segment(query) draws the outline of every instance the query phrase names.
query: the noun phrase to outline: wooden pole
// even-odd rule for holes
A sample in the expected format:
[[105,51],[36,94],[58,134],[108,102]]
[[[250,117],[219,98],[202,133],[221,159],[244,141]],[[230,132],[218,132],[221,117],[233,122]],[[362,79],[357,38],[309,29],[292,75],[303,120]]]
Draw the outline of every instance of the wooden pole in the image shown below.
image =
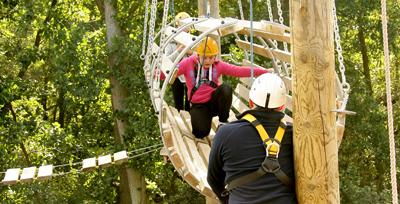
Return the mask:
[[293,81],[293,103],[294,133],[294,146],[296,177],[296,190],[299,203],[340,203],[339,186],[338,161],[338,150],[335,123],[336,114],[330,110],[335,109],[334,40],[333,33],[333,18],[332,13],[333,5],[333,1],[325,0],[308,0],[304,1],[296,0],[291,0],[291,18]]
[[[210,0],[210,16],[213,18],[220,18],[219,7],[219,0]],[[206,204],[217,204],[220,203],[216,200],[212,198],[206,197]],[[218,36],[212,36],[217,41],[219,48],[220,48],[220,37]],[[222,49],[219,49],[219,55],[220,57],[221,50]]]
[[204,16],[206,16],[207,8],[207,0],[198,0],[198,15],[199,17]]

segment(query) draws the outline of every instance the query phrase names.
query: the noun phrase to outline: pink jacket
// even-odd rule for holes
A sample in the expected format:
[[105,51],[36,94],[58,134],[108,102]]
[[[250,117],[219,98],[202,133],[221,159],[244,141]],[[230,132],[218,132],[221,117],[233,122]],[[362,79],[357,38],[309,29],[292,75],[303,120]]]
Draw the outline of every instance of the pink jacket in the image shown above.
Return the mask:
[[[227,75],[237,77],[251,77],[251,68],[247,66],[237,66],[226,63],[220,60],[216,59],[213,65],[212,74],[212,81],[218,85],[220,85],[219,78],[222,75]],[[178,71],[177,76],[184,75],[186,80],[186,84],[188,91],[188,95],[189,99],[192,90],[196,84],[196,80],[194,71],[197,66],[198,60],[198,55],[193,55],[181,61],[178,65]],[[215,88],[214,88],[207,84],[202,84],[197,90],[192,98],[191,102],[196,104],[199,103],[205,103],[209,101]],[[264,73],[269,72],[265,69],[262,69],[254,67],[254,76],[258,76]]]

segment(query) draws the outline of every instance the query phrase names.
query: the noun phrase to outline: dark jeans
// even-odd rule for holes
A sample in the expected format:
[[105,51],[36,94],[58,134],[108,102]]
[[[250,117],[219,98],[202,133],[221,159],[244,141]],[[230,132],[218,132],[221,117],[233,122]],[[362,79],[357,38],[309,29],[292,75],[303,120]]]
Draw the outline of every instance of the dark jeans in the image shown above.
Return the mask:
[[187,95],[187,88],[184,82],[183,84],[177,77],[172,85],[172,90],[175,107],[178,111],[183,110],[189,111],[190,107],[190,104]]
[[198,138],[203,138],[209,135],[211,128],[212,119],[214,116],[218,116],[220,122],[227,122],[229,115],[230,108],[232,103],[232,88],[228,85],[222,84],[213,92],[212,97],[210,101],[206,103],[197,104],[193,104],[190,110],[192,129],[192,133]]

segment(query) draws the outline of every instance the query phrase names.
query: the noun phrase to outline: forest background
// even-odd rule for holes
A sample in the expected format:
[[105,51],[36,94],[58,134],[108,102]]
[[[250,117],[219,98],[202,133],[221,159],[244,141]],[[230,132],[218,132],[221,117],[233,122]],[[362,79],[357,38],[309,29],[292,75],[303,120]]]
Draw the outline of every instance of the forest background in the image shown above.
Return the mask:
[[[115,152],[125,149],[129,151],[161,143],[157,119],[151,104],[143,74],[143,63],[140,59],[145,9],[144,1],[106,0],[1,0],[0,8],[0,179],[8,168],[38,166],[45,164],[71,164],[86,158]],[[348,116],[344,140],[339,148],[340,194],[342,203],[391,203],[391,197],[389,153],[381,17],[380,1],[367,0],[337,0],[336,4],[347,78],[352,88],[348,109],[358,113],[354,116]],[[125,203],[134,202],[127,193],[127,177],[137,187],[142,203],[204,203],[204,198],[180,179],[171,164],[164,165],[161,156],[156,151],[133,159],[126,165],[100,169],[90,173],[81,173],[78,167],[64,166],[58,171],[70,173],[44,181],[0,187],[0,203]],[[391,53],[391,70],[397,156],[399,156],[400,102],[400,78],[400,1],[388,0],[389,29],[389,46]],[[232,0],[220,0],[220,15],[240,18],[237,2]],[[197,2],[188,0],[174,2],[170,13],[184,11],[197,16]],[[254,20],[268,19],[267,0],[254,1]],[[231,52],[240,58],[240,54],[234,46],[234,38],[222,38],[223,53]],[[288,26],[289,0],[281,1],[285,21]],[[161,21],[163,2],[158,0],[156,31]],[[249,20],[249,1],[242,1],[245,17]],[[276,2],[271,0],[272,6],[276,9]]]

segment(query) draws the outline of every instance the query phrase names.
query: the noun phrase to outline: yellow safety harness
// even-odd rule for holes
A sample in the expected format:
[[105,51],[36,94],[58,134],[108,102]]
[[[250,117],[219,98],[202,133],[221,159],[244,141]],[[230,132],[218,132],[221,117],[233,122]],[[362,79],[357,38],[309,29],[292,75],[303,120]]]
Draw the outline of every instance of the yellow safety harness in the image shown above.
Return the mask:
[[241,118],[247,121],[257,130],[260,137],[266,149],[266,156],[264,161],[259,169],[253,172],[233,180],[226,185],[225,189],[221,195],[226,196],[235,188],[255,180],[260,177],[268,173],[273,173],[281,182],[290,187],[294,184],[291,179],[281,170],[278,158],[279,153],[281,144],[285,131],[286,126],[286,122],[282,119],[277,131],[273,138],[270,137],[262,125],[252,114],[247,114]]

